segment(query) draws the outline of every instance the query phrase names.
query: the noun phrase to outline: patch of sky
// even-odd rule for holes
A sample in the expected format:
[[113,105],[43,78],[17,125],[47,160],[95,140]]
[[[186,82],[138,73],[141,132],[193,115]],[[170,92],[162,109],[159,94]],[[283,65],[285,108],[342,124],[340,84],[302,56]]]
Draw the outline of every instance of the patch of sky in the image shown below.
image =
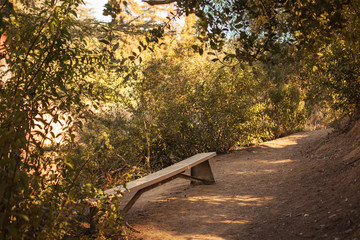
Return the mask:
[[90,9],[90,14],[98,20],[98,21],[109,22],[111,21],[111,17],[109,16],[104,16],[103,13],[104,7],[107,2],[108,4],[108,0],[86,0],[85,2],[85,6]]
[[212,32],[212,29],[216,28],[221,30],[225,35],[229,39],[233,39],[240,36],[241,33],[249,34],[250,29],[249,27],[249,23],[247,20],[245,11],[237,12],[234,9],[236,4],[236,0],[215,0],[208,4],[203,7],[203,11],[207,14],[209,19],[213,19],[212,25],[209,26],[208,31]]
[[[109,22],[111,21],[111,17],[109,16],[104,16],[103,13],[105,6],[108,2],[108,0],[85,0],[85,6],[90,10],[90,14],[94,17],[99,21],[105,22]],[[168,12],[164,11],[162,12],[161,12],[156,13],[160,16],[165,18],[167,16]],[[145,4],[143,1],[139,0],[134,0],[141,6]],[[146,8],[143,9],[146,11],[146,9],[150,10],[150,6]],[[144,18],[143,20],[150,20],[150,18],[148,19]]]
[[[105,6],[108,2],[108,0],[85,0],[85,5],[89,10],[90,8],[90,14],[98,20],[98,21],[109,22],[111,21],[111,17],[109,16],[104,16],[103,13]],[[136,0],[137,3],[141,5],[144,4],[141,0]]]

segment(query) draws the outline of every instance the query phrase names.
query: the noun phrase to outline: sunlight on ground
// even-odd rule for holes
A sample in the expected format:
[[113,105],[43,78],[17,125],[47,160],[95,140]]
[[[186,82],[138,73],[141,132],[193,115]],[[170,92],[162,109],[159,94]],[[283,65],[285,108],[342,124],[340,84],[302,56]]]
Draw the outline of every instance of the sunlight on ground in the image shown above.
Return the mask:
[[146,233],[156,232],[161,234],[157,235],[157,238],[154,238],[157,239],[166,239],[171,240],[169,239],[188,240],[226,240],[223,238],[215,235],[209,234],[182,234],[178,232],[165,230],[164,227],[157,226],[157,225],[153,223],[148,223],[150,224],[137,224],[136,228],[142,232],[144,238],[140,238],[143,239],[154,239],[153,237],[152,235],[147,236]]
[[226,239],[217,236],[207,235],[202,235],[198,234],[200,235],[191,236],[187,237],[189,236],[183,236],[188,240],[224,240]]
[[264,203],[273,199],[274,197],[271,196],[259,197],[254,196],[250,195],[240,195],[228,196],[224,196],[218,195],[220,196],[204,196],[188,197],[187,200],[196,202],[200,201],[204,202],[208,204],[216,205],[225,204],[223,203],[230,204],[228,203],[236,204],[240,206],[260,206],[264,204]]
[[[266,174],[275,172],[275,170],[273,169],[264,169],[266,170],[262,170],[246,171],[239,171],[235,174],[240,175],[253,175]],[[260,161],[263,162],[265,161]]]
[[295,141],[283,140],[284,141],[280,141],[275,143],[271,142],[273,141],[261,144],[263,146],[268,147],[274,149],[281,149],[285,147],[287,147],[292,145],[296,145],[299,144]]
[[246,224],[252,222],[248,220],[222,220],[224,221],[219,221],[220,223],[233,224]]
[[263,143],[260,145],[276,149],[280,149],[285,147],[298,144],[298,140],[308,137],[307,133],[303,135],[289,136],[283,138],[277,139]]
[[[140,225],[142,224],[137,225],[138,229],[140,226],[140,229],[143,228],[150,232],[161,232],[161,235],[158,235],[158,238],[155,239],[175,239],[194,240],[225,240],[224,238],[217,236],[209,234],[179,234],[178,232],[174,231],[168,231],[166,230],[162,227],[155,227],[153,223],[149,224],[151,225]],[[143,229],[144,233],[144,239],[154,239],[152,238],[146,238],[146,233]]]
[[[236,214],[231,211],[219,212],[214,213],[211,215],[205,214],[204,209],[198,209],[200,214],[192,217],[190,221],[182,224],[191,224],[195,228],[189,231],[173,224],[181,223],[179,222],[166,221],[146,222],[139,223],[134,227],[141,232],[144,239],[167,239],[190,240],[221,240],[230,239],[221,237],[218,231],[214,229],[210,230],[209,228],[219,228],[224,229],[219,232],[226,231],[226,229],[237,229],[244,225],[251,223],[252,219],[245,214]],[[274,199],[274,196],[241,195],[212,195],[208,196],[189,196],[185,198],[181,198],[182,201],[193,204],[194,202],[196,208],[205,208],[209,209],[213,208],[209,205],[215,206],[220,208],[223,205],[232,208],[238,212],[240,207],[246,209],[249,207],[254,207],[256,208],[265,204]],[[183,213],[179,212],[179,217],[185,220],[187,217],[186,211]],[[166,200],[179,200],[178,196],[177,197],[169,198]]]
[[277,164],[290,163],[295,162],[295,160],[287,159],[283,160],[279,160],[271,161],[260,161],[261,163],[272,164]]

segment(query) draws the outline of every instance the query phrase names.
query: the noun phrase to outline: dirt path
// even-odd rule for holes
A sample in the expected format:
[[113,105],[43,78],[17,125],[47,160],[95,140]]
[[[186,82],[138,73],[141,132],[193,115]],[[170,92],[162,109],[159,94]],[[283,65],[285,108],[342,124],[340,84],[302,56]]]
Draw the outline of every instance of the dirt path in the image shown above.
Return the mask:
[[[190,186],[187,181],[179,179],[164,185],[148,193],[144,194],[129,213],[127,219],[130,225],[140,232],[131,234],[131,239],[203,239],[291,239],[341,239],[334,235],[337,230],[329,229],[327,225],[330,218],[345,209],[332,205],[335,201],[327,199],[330,192],[321,190],[321,182],[317,182],[316,176],[321,175],[321,163],[314,163],[309,155],[320,142],[329,135],[327,130],[312,131],[292,135],[253,147],[245,148],[229,154],[219,155],[210,161],[216,181],[215,185],[207,185]],[[348,226],[343,226],[345,232]]]

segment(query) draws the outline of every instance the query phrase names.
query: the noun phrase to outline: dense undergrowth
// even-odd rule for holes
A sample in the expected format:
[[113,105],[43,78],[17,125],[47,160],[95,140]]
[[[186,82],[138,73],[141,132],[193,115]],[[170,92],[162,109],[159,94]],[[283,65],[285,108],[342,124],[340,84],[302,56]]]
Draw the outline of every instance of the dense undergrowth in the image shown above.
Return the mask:
[[[137,72],[120,87],[109,102],[93,114],[80,135],[79,140],[84,146],[80,155],[89,152],[97,156],[97,166],[91,169],[108,171],[129,166],[135,166],[149,171],[161,168],[199,152],[215,151],[221,153],[227,152],[239,146],[244,146],[301,130],[305,127],[305,114],[304,97],[301,93],[298,84],[286,79],[277,80],[283,82],[264,85],[264,76],[261,72],[262,66],[227,68],[212,62],[206,57],[194,54],[189,46],[179,44],[174,47],[164,46],[153,53],[150,60],[144,60],[142,64],[137,66]],[[123,81],[122,77],[116,81]]]

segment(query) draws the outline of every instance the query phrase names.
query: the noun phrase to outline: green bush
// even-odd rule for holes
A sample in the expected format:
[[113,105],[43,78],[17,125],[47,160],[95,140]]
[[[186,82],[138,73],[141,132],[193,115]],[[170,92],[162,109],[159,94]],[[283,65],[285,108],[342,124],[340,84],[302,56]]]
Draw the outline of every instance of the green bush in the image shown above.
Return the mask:
[[[101,58],[97,51],[88,49],[84,38],[75,36],[71,33],[80,31],[75,26],[75,15],[82,0],[38,1],[11,1],[15,4],[3,4],[0,13],[1,35],[5,29],[7,36],[5,46],[8,68],[1,68],[1,77],[8,73],[8,79],[1,78],[0,91],[0,233],[0,239],[57,239],[86,237],[86,228],[82,225],[88,204],[86,200],[99,194],[96,188],[85,179],[79,177],[89,160],[84,156],[75,160],[72,150],[75,146],[76,133],[81,129],[84,118],[89,110],[88,102],[97,98],[92,91],[92,85],[87,78]],[[7,7],[10,17],[2,8]]]
[[[221,153],[227,152],[236,147],[250,144],[255,141],[267,140],[274,136],[271,130],[272,124],[266,113],[266,108],[259,95],[260,84],[258,78],[253,74],[250,66],[243,68],[238,67],[230,68],[225,68],[220,64],[215,64],[204,57],[196,55],[185,47],[180,45],[169,49],[165,55],[154,55],[143,63],[136,72],[127,77],[127,81],[117,91],[114,102],[110,103],[94,117],[92,122],[85,124],[85,129],[80,138],[85,150],[91,152],[95,165],[93,169],[103,169],[102,174],[120,168],[124,168],[128,164],[127,170],[123,172],[131,171],[136,172],[135,177],[142,174],[141,169],[149,170],[162,168],[199,152],[214,151]],[[140,167],[133,170],[132,166]]]
[[273,131],[276,136],[282,136],[302,130],[306,121],[305,115],[306,113],[305,105],[302,97],[299,88],[293,85],[289,84],[282,84],[268,90],[269,104],[267,110],[267,112],[270,118],[274,123]]

